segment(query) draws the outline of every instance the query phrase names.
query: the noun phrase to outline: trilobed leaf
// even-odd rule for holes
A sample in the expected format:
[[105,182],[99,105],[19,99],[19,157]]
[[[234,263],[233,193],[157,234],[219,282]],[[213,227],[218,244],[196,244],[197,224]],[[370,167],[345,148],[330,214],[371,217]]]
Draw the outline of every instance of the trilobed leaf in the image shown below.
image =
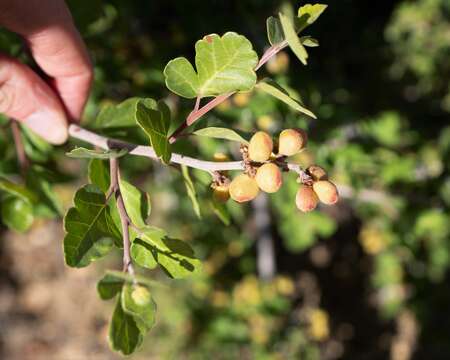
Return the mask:
[[214,96],[233,91],[242,91],[252,89],[256,82],[256,75],[254,69],[258,61],[258,57],[249,40],[243,36],[233,32],[228,32],[221,37],[216,34],[207,35],[195,44],[196,54],[195,58],[196,72],[188,59],[180,57],[169,62],[164,69],[167,87],[176,94],[188,98]]

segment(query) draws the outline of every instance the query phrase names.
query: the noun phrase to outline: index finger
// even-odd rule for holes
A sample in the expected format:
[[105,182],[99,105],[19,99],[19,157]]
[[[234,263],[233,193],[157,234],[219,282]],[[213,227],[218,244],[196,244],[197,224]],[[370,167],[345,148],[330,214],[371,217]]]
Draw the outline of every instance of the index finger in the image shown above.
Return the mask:
[[79,34],[74,25],[73,20],[65,3],[61,0],[2,0],[0,3],[7,2],[6,9],[0,17],[0,22],[9,29],[23,36],[29,45],[32,54],[39,67],[49,76],[51,84],[58,94],[63,103],[69,116],[73,120],[79,119],[81,115],[88,96],[93,74],[91,63],[85,46]]

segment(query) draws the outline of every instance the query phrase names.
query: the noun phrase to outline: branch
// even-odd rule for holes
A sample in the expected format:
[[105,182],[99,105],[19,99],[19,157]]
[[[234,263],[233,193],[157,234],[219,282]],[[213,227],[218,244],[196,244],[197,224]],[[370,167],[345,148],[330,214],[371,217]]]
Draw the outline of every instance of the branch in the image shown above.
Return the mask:
[[[188,127],[198,120],[198,119],[217,106],[233,95],[236,91],[220,95],[209,101],[207,104],[200,108],[198,108],[200,99],[197,97],[195,106],[193,111],[189,115],[185,121],[175,130],[169,138],[170,143],[174,143],[182,132]],[[259,61],[254,70],[256,71],[262,67],[267,61],[288,45],[286,40],[279,44],[274,45],[267,49]]]
[[[77,125],[73,124],[69,126],[69,133],[71,137],[81,140],[105,150],[112,149],[124,148],[129,150],[129,154],[139,156],[147,157],[159,162],[160,160],[154,151],[152,147],[133,144],[110,138],[92,132]],[[205,171],[212,173],[216,171],[237,170],[245,170],[245,166],[243,161],[220,162],[201,160],[173,152],[169,163],[174,164],[185,165],[189,167]],[[295,171],[302,179],[309,179],[309,177],[298,164],[285,163],[285,169],[289,171]]]
[[114,193],[116,194],[117,207],[121,223],[122,234],[123,238],[123,271],[128,272],[134,279],[135,273],[131,260],[130,251],[130,246],[131,246],[129,233],[129,229],[130,221],[124,204],[122,195],[120,191],[119,182],[119,175],[118,158],[110,158],[110,167],[111,183],[110,188],[108,191],[107,197]]

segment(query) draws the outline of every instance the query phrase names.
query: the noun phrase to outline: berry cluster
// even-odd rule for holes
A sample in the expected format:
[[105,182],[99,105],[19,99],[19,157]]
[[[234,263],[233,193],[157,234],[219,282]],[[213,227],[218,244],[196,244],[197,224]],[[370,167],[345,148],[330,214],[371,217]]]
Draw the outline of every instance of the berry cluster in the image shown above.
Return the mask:
[[[245,167],[245,171],[234,178],[231,182],[224,175],[213,184],[213,196],[216,201],[224,202],[231,198],[237,202],[241,203],[253,200],[261,190],[267,193],[274,193],[278,191],[283,183],[281,170],[286,168],[285,158],[296,154],[306,147],[307,135],[302,129],[285,129],[279,135],[278,142],[274,144],[273,140],[266,132],[258,131],[252,137],[248,145],[241,148]],[[328,180],[325,170],[315,165],[309,167],[306,172],[306,179],[301,179],[301,184],[296,196],[296,204],[299,210],[306,212],[313,210],[317,205],[319,200],[325,204],[335,204],[339,198],[336,186]]]

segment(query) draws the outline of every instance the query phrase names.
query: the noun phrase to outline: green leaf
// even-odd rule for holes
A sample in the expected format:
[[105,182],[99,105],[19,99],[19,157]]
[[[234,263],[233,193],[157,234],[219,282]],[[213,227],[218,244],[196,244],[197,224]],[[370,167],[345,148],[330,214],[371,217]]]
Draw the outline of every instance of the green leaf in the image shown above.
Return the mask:
[[100,159],[105,159],[118,158],[127,154],[129,150],[125,149],[119,149],[97,150],[87,149],[82,147],[78,147],[65,154],[67,156],[73,158],[77,158]]
[[228,32],[221,37],[216,34],[211,34],[198,41],[195,46],[196,52],[195,61],[197,72],[186,58],[177,58],[169,62],[164,70],[167,87],[176,94],[188,98],[214,96],[229,92],[251,90],[256,82],[256,75],[254,69],[258,61],[258,57],[249,40],[243,36],[233,32]]
[[311,117],[315,119],[318,118],[312,112],[304,107],[299,101],[292,98],[287,91],[274,81],[270,79],[266,78],[259,82],[256,86],[258,89],[280,100],[294,109]]
[[21,199],[24,201],[31,203],[37,200],[37,195],[32,192],[28,189],[25,186],[14,183],[5,178],[1,177],[0,178],[0,190],[5,192],[8,194]]
[[124,312],[133,317],[140,331],[144,334],[152,328],[155,322],[156,305],[151,296],[149,289],[144,286],[125,283],[122,290],[121,297],[121,302]]
[[299,30],[302,30],[316,21],[319,17],[325,10],[327,6],[328,5],[316,3],[318,4],[306,4],[300,7],[298,11],[298,15],[301,25],[299,25]]
[[156,250],[150,246],[145,242],[139,239],[135,239],[132,244],[130,248],[130,254],[134,262],[140,266],[145,268],[152,269],[156,268],[158,264],[155,258]]
[[[150,269],[154,269],[157,265],[156,257],[157,249],[149,245],[149,238],[151,238],[155,241],[161,241],[167,234],[164,230],[154,226],[147,225],[138,231],[137,231],[135,237],[140,236],[134,240],[131,245],[130,254],[133,260],[139,265],[146,268]],[[147,239],[144,241],[142,240],[139,238],[143,238]]]
[[267,35],[269,42],[271,45],[275,45],[280,43],[284,41],[284,34],[280,21],[276,18],[272,16],[267,19],[266,23]]
[[248,141],[244,138],[237,132],[231,129],[218,127],[209,127],[200,129],[193,132],[194,135],[200,136],[226,140],[235,141],[244,144],[248,144]]
[[31,226],[34,220],[33,211],[32,205],[27,201],[21,198],[12,196],[8,196],[7,198],[2,200],[1,205],[1,214],[3,222],[7,226],[11,229],[20,232],[24,232],[28,230]]
[[188,98],[193,98],[197,97],[199,87],[199,83],[197,74],[194,69],[192,65],[185,57],[179,57],[169,61],[164,70],[164,74],[166,79],[166,86],[173,92],[183,97]]
[[279,13],[279,16],[284,34],[289,46],[294,53],[305,66],[307,62],[308,55],[299,38],[292,22],[289,18],[281,13]]
[[89,162],[88,171],[88,176],[90,183],[94,184],[99,187],[105,194],[108,190],[110,185],[110,176],[108,167],[105,161],[98,159],[93,159]]
[[137,103],[144,100],[148,104],[152,103],[156,108],[156,101],[152,99],[148,98],[145,99],[137,97],[133,97],[126,100],[119,104],[115,105],[109,104],[103,107],[95,120],[91,126],[92,128],[97,129],[115,128],[132,127],[136,126],[135,118]]
[[318,47],[319,45],[319,41],[316,39],[310,36],[304,36],[300,37],[300,40],[303,45],[309,47]]
[[97,283],[97,291],[99,295],[102,300],[107,300],[111,299],[116,296],[120,292],[125,281],[123,278],[111,273],[106,273],[102,279]]
[[127,213],[130,218],[131,222],[135,225],[139,227],[143,227],[146,225],[145,221],[148,217],[150,215],[151,207],[149,196],[148,194],[143,192],[131,184],[124,180],[120,179],[119,184],[120,189]]
[[[270,45],[277,45],[281,43],[285,40],[285,37],[281,22],[278,18],[272,17],[268,17],[266,25],[267,31],[267,35]],[[315,47],[319,46],[318,40],[309,36],[301,36],[300,39],[301,44],[305,46],[311,47]],[[300,27],[303,23],[297,17],[294,21],[294,27],[297,34],[301,31]]]
[[109,334],[109,341],[112,349],[123,353],[124,355],[128,355],[132,353],[141,345],[143,338],[141,331],[138,326],[134,317],[124,312],[121,299],[118,297],[110,325]]
[[66,265],[74,267],[83,267],[88,265],[93,261],[107,254],[112,248],[114,238],[121,238],[120,233],[116,227],[111,217],[104,193],[95,185],[89,184],[79,189],[75,195],[74,200],[74,206],[67,213],[64,219],[64,226],[66,233],[64,240],[64,250]]
[[192,249],[188,244],[180,240],[168,238],[163,230],[153,227],[147,226],[141,230],[139,235],[140,243],[137,238],[132,245],[137,244],[147,249],[146,255],[148,256],[152,255],[157,263],[163,268],[170,277],[175,278],[183,278],[199,271],[201,267],[201,262],[196,258]]
[[157,108],[152,108],[142,101],[137,104],[136,119],[138,124],[150,138],[150,142],[157,156],[160,157],[163,162],[167,164],[170,162],[171,154],[171,148],[168,139],[168,134],[170,123],[170,112],[167,106],[164,102],[160,101],[157,105]]
[[189,199],[190,198],[195,213],[198,218],[201,219],[201,214],[200,207],[198,202],[195,188],[189,173],[188,167],[185,165],[181,165],[182,174]]

